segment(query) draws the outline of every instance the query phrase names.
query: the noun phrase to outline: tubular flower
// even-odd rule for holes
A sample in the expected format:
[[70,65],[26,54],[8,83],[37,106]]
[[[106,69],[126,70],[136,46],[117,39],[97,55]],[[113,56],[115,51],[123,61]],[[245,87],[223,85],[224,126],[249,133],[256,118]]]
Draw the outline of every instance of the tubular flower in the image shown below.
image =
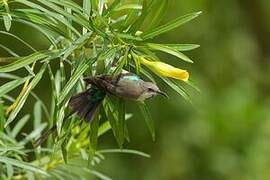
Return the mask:
[[185,70],[184,70],[177,68],[165,63],[156,61],[149,61],[144,58],[141,57],[141,63],[145,65],[158,74],[164,77],[168,77],[185,81],[187,81],[189,77],[189,73]]

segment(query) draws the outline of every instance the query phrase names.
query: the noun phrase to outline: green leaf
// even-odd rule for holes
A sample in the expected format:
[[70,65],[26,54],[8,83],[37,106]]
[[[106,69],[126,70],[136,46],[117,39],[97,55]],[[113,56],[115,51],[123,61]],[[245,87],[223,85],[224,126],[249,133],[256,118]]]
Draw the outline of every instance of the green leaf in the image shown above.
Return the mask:
[[17,135],[25,125],[29,119],[30,117],[30,115],[28,114],[26,115],[17,122],[16,123],[15,127],[13,128],[11,134],[14,139]]
[[139,103],[138,104],[138,105],[144,117],[145,121],[152,136],[153,141],[155,141],[155,131],[154,122],[152,118],[148,108],[147,107],[145,103],[141,102]]
[[[59,14],[48,10],[39,5],[32,2],[27,1],[23,0],[19,0],[21,1],[25,4],[35,9],[38,9],[44,12],[47,16],[51,16],[53,18],[57,20],[57,25],[55,27],[57,28],[61,28],[61,26],[59,26],[59,24],[63,24],[69,28],[71,30],[78,36],[80,36],[80,34],[72,25],[68,20]],[[48,6],[49,5],[54,3],[51,3],[47,1]],[[49,20],[50,25],[48,26],[55,26],[51,24]],[[60,7],[56,6],[57,7],[60,9],[61,9]],[[68,14],[67,11],[66,14]],[[61,32],[61,29],[60,30]]]
[[[49,1],[41,0],[39,0],[37,1],[48,7],[54,10],[55,12],[53,12],[46,9],[48,8],[42,7],[42,6],[32,2],[25,0],[16,0],[16,1],[24,4],[34,9],[38,9],[43,12],[44,12],[49,16],[59,21],[59,22],[64,24],[73,31],[76,35],[80,36],[80,34],[70,23],[67,19],[68,19],[72,20],[80,25],[86,25],[88,28],[86,21],[86,19],[77,18],[66,11],[62,8],[55,4]],[[55,13],[56,11],[58,13]]]
[[0,131],[1,133],[4,129],[4,125],[6,121],[5,117],[4,106],[2,102],[1,103],[1,98],[0,101]]
[[174,82],[171,80],[167,78],[160,78],[175,91],[179,94],[187,101],[191,103],[191,101],[190,97],[187,93],[184,88],[179,85],[178,83]]
[[3,63],[1,62],[5,63],[9,63],[13,61],[15,58],[15,60],[18,59],[19,56],[12,50],[9,48],[1,44],[0,43],[0,48],[1,48],[8,52],[10,55],[14,56],[16,57],[1,57],[0,59],[0,63]]
[[121,5],[115,8],[114,11],[118,11],[130,9],[134,9],[141,10],[142,9],[142,5],[138,4],[123,4],[125,5]]
[[[84,72],[89,68],[89,64],[88,66],[87,62],[83,62],[83,63],[79,65],[75,72],[66,84],[65,86],[60,94],[58,102],[58,105],[60,105],[64,100],[67,96],[70,91],[75,85],[81,77]],[[85,60],[88,61],[92,61],[90,60]]]
[[130,27],[128,32],[133,34],[137,32],[135,31],[138,31],[143,24],[145,20],[145,19],[147,16],[153,5],[153,2],[155,1],[150,1],[149,5],[147,2],[147,0],[143,0],[143,3],[142,10],[139,16],[137,17],[136,18],[131,25],[131,27]]
[[188,51],[193,50],[200,47],[200,45],[194,44],[163,44],[163,45],[174,49],[178,51]]
[[48,109],[43,101],[33,92],[31,92],[31,94],[34,98],[36,101],[40,103],[41,107],[43,110],[45,114],[47,119],[50,119],[50,115]]
[[119,60],[119,62],[117,63],[119,63],[115,69],[114,68],[113,75],[115,75],[119,74],[122,70],[125,64],[126,64],[126,59],[127,61],[126,56],[122,56]]
[[202,13],[200,12],[194,12],[196,13],[191,13],[180,17],[173,20],[163,25],[157,27],[148,31],[143,33],[142,37],[144,40],[149,39],[164,33],[176,28],[188,22],[197,17]]
[[89,16],[90,16],[91,10],[91,0],[83,0],[83,9],[85,13]]
[[[83,8],[86,19],[87,18],[88,20],[91,14],[91,11],[92,7],[91,0],[83,0]],[[83,34],[86,34],[87,33],[87,29],[84,27],[83,28]]]
[[50,8],[55,10],[58,13],[62,15],[68,19],[71,20],[76,23],[82,26],[88,28],[86,29],[91,30],[89,23],[89,22],[82,13],[76,14],[79,16],[74,16],[74,15],[69,13],[62,8],[58,6],[51,2],[49,2],[46,0],[38,0],[36,1],[40,2],[46,6]]
[[64,87],[66,82],[66,75],[64,62],[62,58],[61,57],[59,64],[60,64],[59,67],[60,65],[60,69],[61,83],[61,87]]
[[42,117],[42,115],[41,102],[37,101],[34,106],[34,116],[33,129],[35,129],[39,127],[41,123]]
[[15,35],[8,32],[2,31],[0,31],[0,34],[4,34],[12,37],[19,41],[29,48],[33,51],[35,52],[38,50],[36,50],[29,44],[25,41],[23,40],[19,37]]
[[87,42],[92,34],[92,32],[89,32],[83,35],[75,41],[70,46],[66,48],[63,58],[64,59],[66,59],[75,49],[80,48]]
[[92,174],[98,178],[102,180],[111,180],[113,179],[109,177],[98,171],[84,168],[84,170]]
[[11,18],[10,14],[5,14],[7,15],[3,15],[4,24],[5,26],[5,28],[8,32],[10,30],[11,26],[12,16]]
[[8,163],[6,163],[7,175],[9,176],[6,178],[11,179],[12,179],[14,173],[14,169],[13,169],[12,165],[11,165]]
[[103,150],[100,150],[97,152],[102,153],[125,153],[139,155],[143,157],[149,158],[151,157],[150,155],[140,151],[129,149],[107,149]]
[[131,52],[131,54],[133,58],[135,66],[136,74],[139,75],[141,71],[140,59],[138,57],[134,52]]
[[[131,11],[130,9],[126,17],[124,22],[120,25],[123,27],[119,30],[122,31],[129,27],[131,23],[132,25],[135,21],[136,23],[136,21],[139,16],[138,16],[139,14],[137,9],[132,9]],[[138,2],[139,2],[139,0],[135,1]]]
[[48,27],[37,24],[21,18],[22,19],[13,19],[13,21],[21,23],[25,25],[29,26],[34,29],[41,33],[41,34],[45,36],[50,43],[55,47],[56,47],[55,39],[54,37],[55,35],[60,36],[59,32],[55,30],[53,32],[52,30],[53,28]]
[[106,9],[104,10],[105,12],[103,13],[107,15],[111,12],[114,11],[115,8],[118,7],[121,2],[121,0],[114,0],[110,6]]
[[125,139],[125,101],[119,98],[118,99],[118,100],[116,108],[118,111],[118,128],[117,128],[119,132],[118,131],[119,135],[119,141],[121,145],[121,147],[120,145],[121,149]]
[[20,77],[13,74],[9,73],[0,73],[0,78],[13,79],[17,79]]
[[130,40],[141,41],[144,40],[140,37],[137,37],[130,34],[120,33],[117,32],[116,34],[121,38],[127,39]]
[[111,129],[111,126],[109,121],[107,119],[107,121],[101,124],[98,131],[98,136],[100,136],[104,134],[106,132]]
[[10,15],[10,10],[8,2],[5,0],[3,0],[1,3],[0,5],[2,6],[1,4],[3,4],[4,7],[6,12],[5,13],[3,16],[4,25],[6,30],[9,31],[11,26],[12,17]]
[[37,167],[25,162],[16,160],[14,159],[2,156],[0,156],[0,162],[4,163],[8,163],[9,164],[17,167],[20,168],[31,171],[37,173],[44,175],[49,176],[45,171]]
[[[103,135],[104,134],[111,129],[111,126],[109,120],[107,120],[107,121],[103,123],[99,126],[98,135],[99,136]],[[125,116],[125,120],[127,120],[131,118],[133,116],[130,114],[126,114]]]
[[98,3],[99,1],[98,6],[98,11],[101,16],[103,12],[104,3],[104,0],[99,0]]
[[149,29],[158,26],[160,22],[165,13],[164,13],[169,3],[168,4],[168,0],[161,0],[159,1],[154,1],[154,3],[155,3],[151,9],[154,13],[152,16],[150,13],[151,19],[150,24],[148,26]]
[[41,79],[45,70],[47,66],[47,64],[43,64],[43,65],[40,69],[39,71],[33,79],[28,86],[26,90],[20,99],[17,105],[14,110],[13,110],[9,116],[5,125],[6,128],[8,125],[9,124],[14,120],[19,112],[23,106],[25,102],[28,97],[28,96],[31,91],[37,84]]
[[98,111],[97,111],[95,116],[91,123],[90,124],[90,135],[89,140],[90,138],[89,151],[89,157],[88,161],[91,162],[95,154],[97,148],[98,138],[98,133],[100,117]]
[[128,143],[129,141],[130,143],[130,138],[127,124],[125,122],[124,127],[124,136]]
[[9,72],[14,71],[21,68],[34,62],[40,60],[44,59],[48,57],[53,53],[57,51],[39,51],[41,52],[37,52],[25,57],[21,58],[14,62],[0,67],[0,72]]
[[193,88],[198,92],[201,92],[199,87],[190,79],[187,81],[184,82]]
[[65,104],[57,105],[56,110],[57,108],[56,113],[56,117],[55,115],[56,119],[55,117],[56,121],[57,131],[58,135],[60,135],[61,131],[65,116],[65,110],[67,107],[68,102],[63,103]]
[[61,150],[62,156],[64,160],[65,164],[67,164],[68,156],[67,147],[68,139],[64,139],[63,143],[61,145]]
[[161,51],[175,56],[187,62],[192,63],[194,62],[188,57],[182,53],[170,47],[162,45],[162,44],[147,43],[147,46],[152,49],[155,50]]
[[141,69],[141,74],[148,78],[149,80],[155,83],[157,82],[155,80],[150,73],[142,68]]
[[33,140],[38,138],[38,136],[39,138],[42,132],[45,128],[47,125],[46,123],[42,123],[37,129],[35,129],[22,140],[19,142],[19,145],[24,145],[30,141],[34,141]]
[[1,97],[14,89],[25,82],[25,81],[29,80],[32,76],[27,76],[27,77],[14,80],[7,83],[1,86],[0,87],[0,97]]
[[33,172],[27,172],[26,174],[27,180],[35,180],[35,177]]
[[[57,5],[62,6],[66,8],[69,8],[73,11],[80,14],[83,14],[83,8],[76,3],[71,0],[47,0]],[[89,1],[91,0],[87,0]]]
[[109,121],[113,131],[113,133],[120,148],[122,148],[122,146],[124,142],[124,129],[122,129],[122,120],[119,119],[119,111],[118,98],[110,96],[105,98],[104,108],[106,116]]

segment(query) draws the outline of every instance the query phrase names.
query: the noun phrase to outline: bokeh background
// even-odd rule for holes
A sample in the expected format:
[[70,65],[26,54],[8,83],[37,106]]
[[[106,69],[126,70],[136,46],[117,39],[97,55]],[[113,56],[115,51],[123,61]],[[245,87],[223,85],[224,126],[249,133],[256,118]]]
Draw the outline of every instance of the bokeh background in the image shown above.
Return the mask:
[[[128,125],[130,131],[131,141],[124,147],[140,150],[152,154],[150,159],[131,155],[113,154],[107,156],[107,159],[97,166],[98,169],[113,178],[123,180],[136,180],[140,179],[151,180],[159,179],[170,180],[178,179],[193,180],[270,180],[270,174],[270,81],[269,71],[270,65],[270,1],[264,0],[169,0],[168,10],[165,14],[164,22],[185,14],[196,11],[203,11],[202,15],[195,20],[167,34],[158,37],[154,42],[179,43],[190,43],[201,44],[200,48],[186,53],[195,61],[192,65],[183,63],[172,56],[160,55],[161,59],[182,68],[186,68],[191,73],[191,77],[202,91],[198,92],[190,88],[189,92],[192,98],[192,105],[171,90],[161,86],[170,96],[169,100],[158,97],[147,102],[151,107],[151,112],[155,120],[157,137],[155,142],[152,141],[143,119],[138,110],[132,103],[128,104],[130,113],[134,116],[129,120]],[[18,35],[39,49],[47,48],[47,42],[39,34],[24,26],[13,26],[11,31]],[[108,134],[100,139],[99,148],[112,148],[117,146],[112,133]],[[46,91],[48,81],[45,77],[41,86],[36,88],[35,92],[42,96],[45,101],[49,96]],[[9,40],[9,44],[21,55],[31,53],[16,43]],[[31,101],[26,104],[25,111],[31,107]],[[1,36],[1,43],[8,40]],[[0,48],[0,56],[6,55]],[[0,28],[5,29],[1,23]]]

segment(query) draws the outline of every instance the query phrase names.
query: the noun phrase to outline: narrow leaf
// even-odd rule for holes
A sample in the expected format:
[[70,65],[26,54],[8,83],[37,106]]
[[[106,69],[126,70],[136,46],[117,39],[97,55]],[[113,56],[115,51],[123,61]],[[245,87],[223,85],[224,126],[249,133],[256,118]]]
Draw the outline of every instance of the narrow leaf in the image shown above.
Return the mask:
[[3,15],[3,17],[5,28],[8,32],[9,31],[11,27],[11,23],[12,19],[10,15],[11,14],[5,14],[7,15]]
[[118,101],[116,109],[118,110],[118,125],[119,137],[119,141],[121,145],[121,147],[120,145],[121,149],[125,139],[125,102],[119,98]]
[[6,163],[6,167],[7,171],[8,179],[12,179],[14,173],[14,169],[13,169],[12,165],[11,165],[8,163]]
[[16,123],[15,127],[13,128],[11,134],[14,139],[17,135],[25,125],[29,119],[30,117],[30,115],[26,114],[28,115],[26,115]]
[[24,94],[23,95],[20,99],[14,110],[13,110],[9,116],[7,121],[5,125],[6,128],[7,126],[7,125],[11,123],[16,117],[19,112],[23,106],[31,91],[37,84],[41,79],[46,68],[47,64],[42,64],[44,65],[40,68],[39,72],[34,78],[28,86]]
[[0,156],[0,162],[4,163],[8,163],[9,164],[23,169],[31,171],[45,175],[49,176],[45,171],[28,163],[21,161],[20,161],[10,158],[2,156]]
[[142,103],[138,103],[138,105],[144,117],[145,121],[152,136],[153,142],[155,139],[155,131],[154,122],[152,118],[148,108],[147,109],[146,103],[145,105],[142,101]]
[[30,79],[33,76],[27,76],[27,77],[19,79],[14,80],[7,83],[1,86],[0,87],[0,97],[1,97],[14,89],[25,82],[25,81]]
[[194,62],[188,57],[182,53],[170,47],[162,45],[162,44],[147,43],[147,46],[152,49],[164,52],[175,56],[187,62],[192,63]]
[[151,20],[149,26],[148,24],[148,28],[152,28],[158,26],[160,22],[165,13],[163,12],[166,12],[166,9],[169,3],[168,4],[168,0],[162,0],[160,1],[154,1],[154,3],[155,3],[151,9],[154,13],[151,17]]
[[42,114],[41,103],[38,101],[37,101],[34,106],[34,116],[33,129],[35,129],[39,127],[41,123],[42,118]]
[[83,0],[83,8],[85,13],[89,16],[90,16],[91,10],[91,0]]
[[93,120],[90,124],[90,138],[89,155],[89,159],[87,160],[92,161],[93,158],[95,154],[97,147],[98,137],[98,133],[100,117],[97,111],[96,115]]
[[178,51],[188,51],[193,50],[200,47],[200,45],[194,44],[163,44],[163,45],[174,49]]
[[164,33],[176,28],[188,22],[197,17],[202,13],[200,12],[194,12],[196,13],[191,13],[180,17],[173,20],[163,25],[150,30],[148,32],[144,32],[142,37],[144,40],[149,39]]
[[115,107],[115,102],[112,100],[110,99],[113,97],[107,97],[105,100],[104,111],[105,109],[106,116],[110,123],[110,125],[112,128],[113,133],[116,140],[120,148],[122,146],[123,142],[123,138],[120,137],[119,132],[120,132],[118,120],[118,113],[116,108]]
[[[111,129],[111,126],[109,121],[107,121],[103,123],[99,126],[98,135],[99,136],[100,136],[104,134]],[[130,114],[126,114],[125,116],[125,120],[127,120],[131,118],[133,116]]]
[[42,52],[37,52],[25,57],[21,58],[14,62],[7,65],[5,65],[0,67],[0,72],[9,72],[14,71],[21,68],[34,62],[42,59],[46,58],[54,52],[56,51],[40,51]]
[[[62,103],[67,96],[70,91],[75,85],[78,81],[79,79],[82,75],[88,68],[90,66],[85,62],[78,66],[78,67],[75,72],[66,84],[61,93],[60,94],[58,104],[59,106]],[[90,61],[89,59],[88,61]]]
[[92,170],[84,168],[84,170],[85,170],[92,174],[98,178],[102,180],[111,180],[113,179],[109,177],[98,171],[94,170]]
[[149,158],[151,157],[150,155],[143,152],[137,150],[127,149],[103,149],[105,150],[100,150],[97,152],[102,153],[125,153],[138,155]]
[[47,125],[48,124],[44,123],[42,124],[36,129],[29,134],[22,140],[19,142],[19,145],[24,145],[30,141],[34,141],[33,140],[38,138],[38,136],[39,138],[42,132],[45,128]]
[[66,145],[67,147],[68,139],[64,139],[63,143],[61,145],[61,150],[62,156],[64,160],[65,164],[67,164],[68,156],[67,149]]
[[141,10],[142,9],[142,5],[138,4],[123,4],[125,5],[121,5],[114,9],[114,11],[119,11],[129,9],[134,9]]
[[190,97],[187,93],[180,85],[176,83],[171,81],[170,79],[166,78],[160,78],[175,91],[179,94],[186,100],[191,103],[191,101]]
[[1,103],[1,98],[0,100],[0,131],[1,133],[4,129],[4,125],[6,121],[5,116],[4,110],[4,106],[2,102]]

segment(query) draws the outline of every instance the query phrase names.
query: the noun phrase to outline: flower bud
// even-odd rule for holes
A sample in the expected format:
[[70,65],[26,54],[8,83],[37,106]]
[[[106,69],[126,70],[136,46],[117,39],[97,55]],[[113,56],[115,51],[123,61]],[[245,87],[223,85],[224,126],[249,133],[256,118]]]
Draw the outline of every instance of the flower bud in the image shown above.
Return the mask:
[[141,63],[148,67],[153,71],[158,74],[164,77],[168,77],[185,81],[187,81],[189,77],[189,73],[185,70],[184,70],[177,68],[165,63],[157,61],[149,61],[142,57],[141,58]]

